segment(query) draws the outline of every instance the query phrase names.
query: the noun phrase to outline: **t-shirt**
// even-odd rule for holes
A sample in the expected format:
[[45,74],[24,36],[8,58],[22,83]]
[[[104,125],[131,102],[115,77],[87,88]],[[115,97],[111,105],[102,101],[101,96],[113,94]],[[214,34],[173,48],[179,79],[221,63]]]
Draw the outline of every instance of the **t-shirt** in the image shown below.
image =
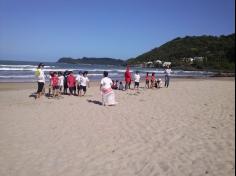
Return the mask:
[[123,84],[119,84],[119,90],[123,90],[124,88]]
[[82,76],[81,75],[77,75],[76,80],[79,85],[81,81],[81,79]]
[[89,81],[88,77],[81,76],[80,81],[80,85],[85,86],[87,85],[87,81],[88,83]]
[[37,75],[36,73],[37,80],[38,82],[42,82],[45,83],[45,78],[44,71],[41,69],[37,69]]
[[169,76],[171,72],[171,69],[165,69],[166,76],[167,74]]
[[76,82],[75,77],[73,75],[69,75],[67,78],[67,81],[68,87],[74,87]]
[[60,79],[56,76],[52,76],[54,77],[51,77],[51,84],[53,87],[58,86],[59,80]]
[[64,84],[64,76],[59,76],[59,86],[63,86]]
[[140,82],[140,75],[139,74],[135,74],[134,77],[134,81],[136,82]]
[[107,89],[111,88],[112,82],[113,81],[109,78],[107,77],[103,77],[105,78],[102,78],[101,83],[103,89]]

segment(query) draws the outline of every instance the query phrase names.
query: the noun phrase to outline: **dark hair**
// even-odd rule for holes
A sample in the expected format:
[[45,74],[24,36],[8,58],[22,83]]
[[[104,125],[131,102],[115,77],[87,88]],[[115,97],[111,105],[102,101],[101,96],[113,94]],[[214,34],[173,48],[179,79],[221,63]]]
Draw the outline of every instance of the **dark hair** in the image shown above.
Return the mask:
[[148,77],[149,72],[147,72],[146,74]]
[[106,71],[103,72],[104,77],[107,77],[108,76],[108,72]]
[[43,63],[39,63],[38,68],[38,70],[41,66],[45,66]]
[[84,71],[83,73],[83,77],[85,74],[88,74],[88,71]]
[[152,75],[153,76],[156,74],[153,72]]
[[136,71],[137,75],[139,72],[140,71]]
[[116,82],[119,82],[119,80],[116,80]]
[[120,81],[120,84],[122,84],[122,81]]
[[79,74],[82,74],[82,71],[79,71]]
[[58,75],[61,76],[62,74],[61,70],[60,72],[59,70]]

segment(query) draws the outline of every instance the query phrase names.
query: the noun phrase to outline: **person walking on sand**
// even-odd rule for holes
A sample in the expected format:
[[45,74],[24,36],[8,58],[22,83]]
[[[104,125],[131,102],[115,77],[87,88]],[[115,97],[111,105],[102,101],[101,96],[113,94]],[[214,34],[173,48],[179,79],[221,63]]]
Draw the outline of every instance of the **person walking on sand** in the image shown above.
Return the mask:
[[101,93],[102,97],[102,103],[105,107],[106,105],[111,106],[117,104],[115,101],[115,95],[113,89],[111,88],[112,84],[113,84],[111,79],[108,76],[108,72],[106,71],[104,71],[103,75],[105,76],[101,79],[100,88]]
[[127,66],[125,74],[125,90],[130,89],[131,81],[131,74],[129,68],[129,66]]
[[171,70],[169,65],[168,64],[164,72],[165,74],[165,87],[168,88],[169,87],[169,83],[170,79]]
[[41,95],[42,97],[42,92],[44,88],[45,82],[45,75],[43,70],[44,66],[44,64],[42,63],[40,63],[37,68],[35,72],[35,75],[37,79],[38,87],[36,97],[36,99],[40,98]]

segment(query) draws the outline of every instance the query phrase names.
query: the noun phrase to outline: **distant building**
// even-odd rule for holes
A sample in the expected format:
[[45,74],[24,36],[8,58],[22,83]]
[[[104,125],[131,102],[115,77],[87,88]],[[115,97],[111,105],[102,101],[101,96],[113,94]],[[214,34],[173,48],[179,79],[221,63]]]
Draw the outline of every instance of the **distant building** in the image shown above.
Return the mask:
[[193,58],[194,60],[195,61],[203,62],[204,57],[195,57]]
[[161,60],[156,60],[155,62],[156,64],[160,64],[161,66],[162,62]]
[[171,62],[164,62],[163,65],[163,67],[170,66],[171,64]]

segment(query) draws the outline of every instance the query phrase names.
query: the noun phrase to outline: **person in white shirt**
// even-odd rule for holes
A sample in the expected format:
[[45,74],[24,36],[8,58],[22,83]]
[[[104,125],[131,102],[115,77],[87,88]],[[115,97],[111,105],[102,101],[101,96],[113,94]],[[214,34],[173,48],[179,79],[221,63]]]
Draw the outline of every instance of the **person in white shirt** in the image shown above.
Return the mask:
[[37,95],[36,93],[36,98],[40,98],[41,95],[42,97],[42,92],[44,88],[45,82],[45,75],[43,70],[44,64],[42,63],[41,62],[38,66],[36,72],[35,70],[35,75],[37,79],[38,86]]
[[167,67],[164,72],[165,74],[165,87],[168,88],[170,79],[171,70],[168,64]]
[[81,78],[83,75],[81,71],[79,71],[79,73],[76,78],[76,85],[78,93],[79,96],[80,86],[81,82]]
[[139,89],[140,80],[140,76],[138,71],[137,70],[134,76],[134,90],[135,88]]
[[[89,80],[87,76],[88,72],[86,70],[81,77],[80,80],[80,85],[79,96],[83,96],[84,96],[87,90],[87,84],[89,88]],[[82,91],[83,91],[83,95],[82,95]]]
[[114,105],[116,104],[115,100],[115,96],[114,92],[111,87],[113,83],[112,84],[112,80],[108,77],[108,72],[106,71],[104,71],[103,76],[104,74],[104,78],[102,78],[100,86],[100,90],[102,95],[102,103],[105,107],[107,105],[109,106]]
[[62,73],[63,72],[58,72],[59,84],[59,93],[61,94],[62,93],[62,89],[64,85],[64,77]]

